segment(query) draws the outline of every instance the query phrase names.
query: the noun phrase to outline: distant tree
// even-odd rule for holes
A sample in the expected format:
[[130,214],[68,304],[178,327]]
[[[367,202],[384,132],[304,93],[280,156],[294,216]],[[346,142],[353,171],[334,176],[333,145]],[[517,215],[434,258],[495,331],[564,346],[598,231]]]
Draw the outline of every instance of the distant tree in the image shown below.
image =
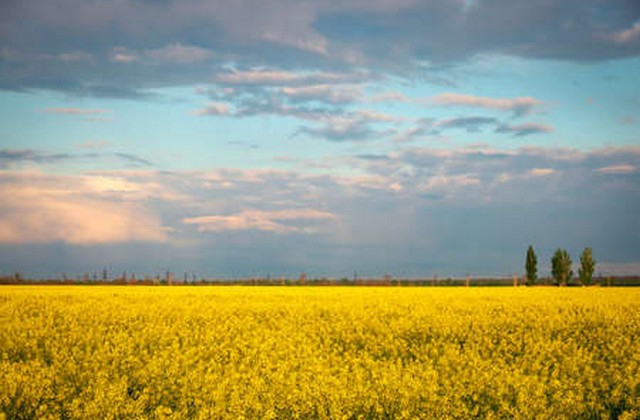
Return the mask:
[[590,247],[584,249],[582,254],[580,258],[581,266],[579,270],[579,278],[582,285],[591,285],[596,262],[593,260],[592,251]]
[[571,269],[572,263],[569,253],[565,250],[558,248],[555,252],[553,256],[551,261],[552,271],[552,275],[558,285],[562,286],[566,286],[568,281],[572,278],[573,274]]
[[526,256],[526,262],[525,266],[526,270],[526,285],[530,286],[534,285],[537,279],[537,258],[533,246],[529,245]]
[[391,279],[392,279],[391,275],[387,274],[385,274],[383,278],[382,283],[383,285],[388,286],[391,284]]

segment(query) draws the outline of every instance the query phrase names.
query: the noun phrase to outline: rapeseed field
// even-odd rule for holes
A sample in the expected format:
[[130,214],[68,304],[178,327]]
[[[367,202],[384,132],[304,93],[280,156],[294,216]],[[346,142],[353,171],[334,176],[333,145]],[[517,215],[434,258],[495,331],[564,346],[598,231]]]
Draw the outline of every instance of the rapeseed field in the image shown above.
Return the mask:
[[245,287],[8,286],[0,288],[0,418],[87,419],[172,418],[176,419],[385,418],[513,418],[517,419],[640,418],[640,289],[593,288]]

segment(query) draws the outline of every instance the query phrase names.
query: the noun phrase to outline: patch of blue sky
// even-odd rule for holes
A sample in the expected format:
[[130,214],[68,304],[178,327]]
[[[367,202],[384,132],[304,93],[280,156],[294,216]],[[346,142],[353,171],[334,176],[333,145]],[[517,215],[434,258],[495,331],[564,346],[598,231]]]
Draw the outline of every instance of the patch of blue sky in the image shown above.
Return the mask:
[[481,96],[503,97],[530,96],[543,102],[543,106],[522,120],[531,120],[548,124],[554,127],[555,131],[549,135],[548,145],[567,146],[588,149],[605,145],[624,145],[632,141],[637,128],[632,122],[640,113],[640,82],[632,69],[640,69],[640,58],[594,63],[575,63],[563,61],[539,60],[525,60],[502,56],[489,57],[469,68],[466,82],[460,90],[470,94]]

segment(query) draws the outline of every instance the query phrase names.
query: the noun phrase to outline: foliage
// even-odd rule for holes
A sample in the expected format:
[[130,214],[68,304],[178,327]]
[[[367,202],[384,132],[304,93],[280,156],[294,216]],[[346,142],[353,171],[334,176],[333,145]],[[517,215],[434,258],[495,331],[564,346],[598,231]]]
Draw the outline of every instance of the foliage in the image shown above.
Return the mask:
[[526,284],[529,286],[534,285],[537,279],[537,258],[533,246],[530,245],[527,250],[525,267],[526,271]]
[[552,267],[552,275],[558,285],[566,286],[567,282],[571,279],[573,275],[572,266],[572,262],[571,258],[569,254],[566,250],[558,248],[553,255],[551,263]]
[[593,274],[595,270],[595,265],[596,263],[592,255],[592,248],[588,247],[584,249],[582,254],[580,258],[581,266],[579,270],[579,278],[582,285],[591,285],[592,281]]
[[153,419],[266,418],[590,418],[639,418],[640,410],[640,289],[464,288],[315,288],[245,287],[7,286],[0,288],[0,418],[149,418]]

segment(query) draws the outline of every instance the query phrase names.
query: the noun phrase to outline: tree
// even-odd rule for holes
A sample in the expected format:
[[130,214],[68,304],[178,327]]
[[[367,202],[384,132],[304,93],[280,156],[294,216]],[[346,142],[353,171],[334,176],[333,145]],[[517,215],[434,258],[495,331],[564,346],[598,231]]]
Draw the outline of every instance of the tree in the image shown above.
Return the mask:
[[552,275],[556,282],[561,286],[566,286],[567,282],[572,278],[573,274],[571,269],[572,263],[569,253],[565,250],[558,248],[555,252],[553,257],[551,261],[552,269]]
[[580,281],[582,285],[589,285],[591,284],[596,262],[593,260],[592,251],[590,247],[584,249],[582,254],[580,258],[581,266],[579,270],[579,275]]
[[537,279],[537,258],[533,246],[529,245],[526,256],[526,262],[525,266],[526,270],[526,285],[529,286],[534,285]]

